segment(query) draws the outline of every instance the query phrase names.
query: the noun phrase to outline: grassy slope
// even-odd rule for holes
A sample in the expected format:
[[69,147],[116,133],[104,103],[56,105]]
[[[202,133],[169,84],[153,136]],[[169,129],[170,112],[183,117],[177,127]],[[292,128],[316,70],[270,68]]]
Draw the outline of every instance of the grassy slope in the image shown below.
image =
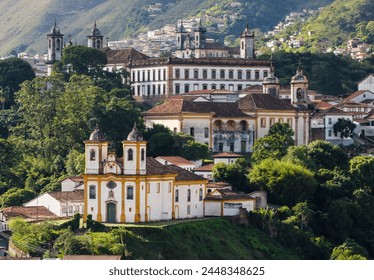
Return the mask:
[[[63,0],[0,0],[0,55],[4,55],[12,50],[23,51],[29,46],[27,51],[46,52],[46,36],[55,20],[65,35],[73,34],[73,42],[80,44],[85,44],[86,38],[96,19],[103,36],[108,36],[111,40],[120,39],[135,32],[149,28],[157,28],[169,23],[176,23],[177,19],[197,14],[201,10],[207,9],[215,3],[226,3],[228,0],[156,0]],[[288,0],[282,1],[281,9],[273,5],[274,1],[266,0],[259,2],[254,0],[248,1],[240,0],[240,2],[248,2],[241,12],[248,16],[252,27],[262,28],[265,24],[267,28],[275,24],[289,12],[303,7],[318,6],[333,0],[304,1],[300,0]],[[154,19],[147,18],[144,8],[147,4],[153,4],[157,2],[175,2],[174,6],[158,17]],[[236,34],[240,30],[230,30]],[[238,29],[236,24],[233,28]]]
[[127,229],[134,233],[126,237],[126,242],[128,249],[132,254],[132,259],[159,259],[160,257],[164,259],[182,260],[195,259],[296,259],[300,258],[292,252],[284,248],[268,236],[250,226],[246,227],[242,226],[234,225],[229,221],[224,219],[211,219],[209,220],[172,225],[164,227],[130,227]]

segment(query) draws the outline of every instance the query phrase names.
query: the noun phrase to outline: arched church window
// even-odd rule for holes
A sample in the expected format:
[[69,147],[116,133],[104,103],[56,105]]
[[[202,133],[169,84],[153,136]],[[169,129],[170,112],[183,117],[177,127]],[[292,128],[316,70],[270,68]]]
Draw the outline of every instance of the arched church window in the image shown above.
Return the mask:
[[49,48],[51,48],[51,44],[52,40],[50,38],[49,40]]
[[144,161],[145,157],[145,150],[143,149],[141,149],[141,161]]
[[191,191],[189,188],[187,191],[187,201],[190,202],[191,200]]
[[90,152],[90,161],[94,161],[96,158],[96,154],[95,150],[92,149]]
[[241,48],[244,49],[244,42],[242,42]]
[[60,39],[57,39],[56,42],[56,50],[60,50]]
[[101,41],[99,40],[97,40],[97,48],[100,49],[101,49]]
[[298,99],[301,99],[303,97],[303,93],[304,93],[302,89],[300,88],[298,88],[296,94]]
[[133,161],[133,151],[134,150],[130,149],[129,148],[127,157],[128,161]]

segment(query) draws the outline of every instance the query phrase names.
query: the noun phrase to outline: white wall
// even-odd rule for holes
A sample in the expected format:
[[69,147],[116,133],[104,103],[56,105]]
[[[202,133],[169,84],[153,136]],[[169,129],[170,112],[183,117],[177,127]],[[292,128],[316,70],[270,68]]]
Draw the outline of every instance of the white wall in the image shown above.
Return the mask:
[[358,90],[371,90],[369,91],[374,92],[374,75],[373,75],[368,76],[368,77],[358,84]]
[[46,207],[49,211],[56,215],[60,217],[66,216],[66,213],[62,213],[62,206],[60,202],[47,193],[45,193],[30,201],[25,203],[24,206],[42,206]]
[[205,201],[205,216],[221,216],[221,201]]

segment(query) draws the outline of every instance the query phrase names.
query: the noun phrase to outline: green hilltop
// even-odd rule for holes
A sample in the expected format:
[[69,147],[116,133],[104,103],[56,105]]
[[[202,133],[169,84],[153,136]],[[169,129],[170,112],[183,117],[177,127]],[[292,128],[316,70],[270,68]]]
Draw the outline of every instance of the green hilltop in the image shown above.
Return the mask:
[[[176,24],[179,18],[188,18],[206,13],[214,17],[219,15],[224,16],[225,30],[216,35],[220,38],[230,35],[238,36],[243,27],[246,17],[252,28],[257,28],[263,31],[268,30],[289,13],[305,8],[316,8],[331,3],[333,0],[286,0],[282,1],[264,0],[259,2],[254,0],[248,1],[239,0],[234,2],[242,3],[240,6],[231,6],[234,1],[224,0],[102,0],[67,0],[63,1],[53,0],[1,0],[0,5],[0,55],[8,54],[13,51],[46,52],[46,35],[55,21],[65,35],[66,41],[70,33],[72,37],[72,41],[81,44],[85,44],[86,38],[96,21],[102,34],[112,40],[118,40],[135,35],[140,32],[161,27],[167,24]],[[153,5],[157,2],[163,5],[162,12],[153,17],[148,11],[148,5]]]

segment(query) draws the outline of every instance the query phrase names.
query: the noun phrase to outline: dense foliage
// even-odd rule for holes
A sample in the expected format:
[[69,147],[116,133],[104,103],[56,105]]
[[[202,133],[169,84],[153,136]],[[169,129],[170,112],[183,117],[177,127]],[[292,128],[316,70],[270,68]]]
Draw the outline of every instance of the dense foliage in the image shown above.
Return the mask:
[[[275,68],[275,74],[279,79],[282,86],[289,86],[291,79],[295,74],[295,69],[297,69],[300,63],[304,75],[309,79],[309,88],[323,94],[336,95],[340,95],[357,91],[357,83],[368,75],[374,72],[374,64],[369,61],[361,63],[350,58],[337,56],[331,53],[312,53],[308,52],[298,53],[282,52],[273,53],[273,61]],[[269,59],[270,55],[264,55],[257,58],[259,59]]]

